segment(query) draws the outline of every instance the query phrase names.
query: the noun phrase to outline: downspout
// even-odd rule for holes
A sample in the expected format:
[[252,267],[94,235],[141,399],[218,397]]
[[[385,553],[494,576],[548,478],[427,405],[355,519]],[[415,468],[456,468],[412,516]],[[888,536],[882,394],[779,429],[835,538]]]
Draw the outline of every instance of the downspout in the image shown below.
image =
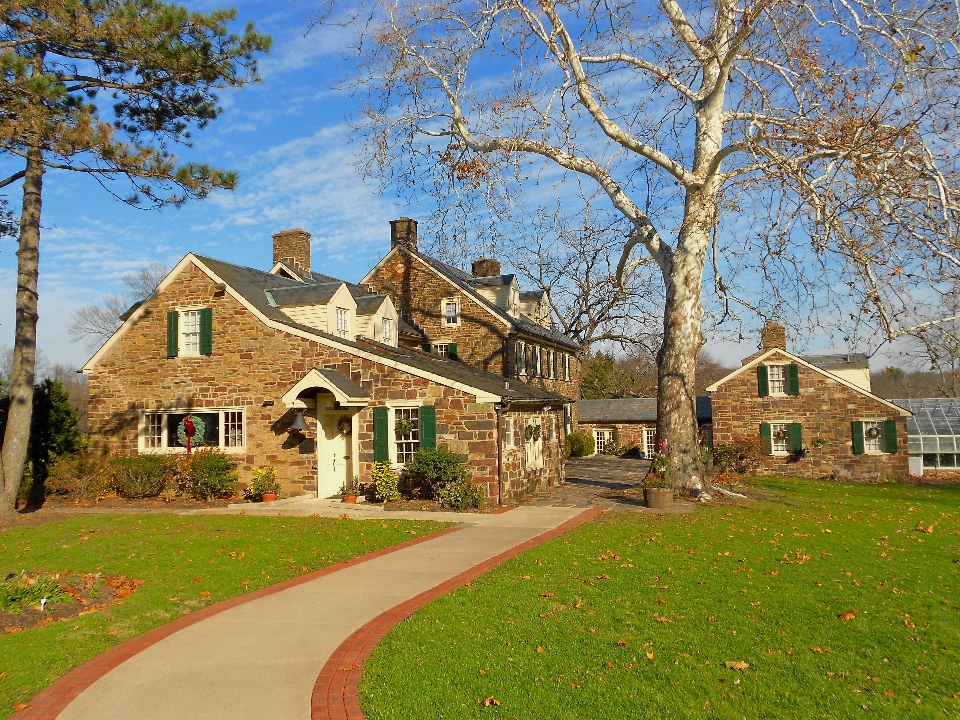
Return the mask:
[[509,409],[509,403],[499,404],[494,405],[496,415],[497,437],[496,436],[498,463],[497,467],[498,481],[498,506],[503,506],[504,484],[503,449],[503,424],[504,420],[502,413]]

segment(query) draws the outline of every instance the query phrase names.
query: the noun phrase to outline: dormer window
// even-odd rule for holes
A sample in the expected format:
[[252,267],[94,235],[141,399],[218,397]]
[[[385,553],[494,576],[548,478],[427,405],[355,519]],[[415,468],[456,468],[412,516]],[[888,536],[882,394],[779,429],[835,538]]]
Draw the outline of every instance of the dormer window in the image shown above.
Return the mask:
[[458,298],[448,298],[443,300],[442,304],[443,322],[444,326],[449,327],[460,326],[460,303]]
[[336,336],[347,339],[349,331],[349,309],[337,307],[336,310]]
[[390,319],[384,318],[382,321],[382,343],[387,345],[391,344],[392,338],[392,323]]

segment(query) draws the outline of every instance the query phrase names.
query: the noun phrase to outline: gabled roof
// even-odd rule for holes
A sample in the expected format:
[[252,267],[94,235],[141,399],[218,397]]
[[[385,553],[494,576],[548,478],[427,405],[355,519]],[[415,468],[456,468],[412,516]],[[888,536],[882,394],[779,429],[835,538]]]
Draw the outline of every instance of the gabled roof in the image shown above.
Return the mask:
[[814,364],[781,348],[773,348],[759,355],[706,388],[707,392],[713,392],[726,382],[753,368],[777,354],[781,354],[787,359],[823,375],[898,412],[901,416],[908,417],[910,412],[897,405],[866,390],[844,378]]
[[367,295],[358,297],[354,296],[357,306],[357,314],[362,315],[366,315],[375,314],[379,309],[388,299],[388,295]]
[[828,371],[849,369],[865,369],[869,370],[869,358],[866,354],[860,353],[848,353],[846,354],[836,354],[814,355],[801,356],[802,359],[820,368]]
[[[584,423],[655,423],[658,417],[657,404],[657,398],[623,398],[614,399],[580,400],[578,404],[578,421]],[[698,420],[708,421],[712,418],[711,401],[710,396],[697,396],[696,401],[696,415]]]
[[271,297],[279,308],[306,305],[315,305],[326,304],[344,284],[343,282],[336,281],[316,284],[304,284],[294,287],[284,287],[264,289],[264,293],[268,293],[268,302]]
[[357,342],[337,337],[294,321],[267,300],[266,290],[302,288],[304,282],[203,256],[188,254],[179,263],[83,367],[83,372],[89,372],[114,343],[141,317],[148,307],[191,262],[216,283],[224,283],[228,293],[269,326],[375,362],[475,395],[479,402],[497,402],[504,400],[535,402],[565,403],[570,401],[563,396],[480,370],[454,360],[443,359],[406,348],[395,348],[367,340]]
[[[512,316],[504,309],[491,302],[476,290],[477,284],[490,285],[499,285],[506,284],[504,278],[514,279],[512,275],[478,278],[452,266],[404,246],[403,251],[424,264],[465,294],[508,327],[524,334],[545,339],[573,350],[579,350],[579,344],[571,338],[555,330],[545,327],[522,315],[516,318]],[[400,248],[396,246],[379,261],[360,283],[365,283],[395,252],[399,252]]]

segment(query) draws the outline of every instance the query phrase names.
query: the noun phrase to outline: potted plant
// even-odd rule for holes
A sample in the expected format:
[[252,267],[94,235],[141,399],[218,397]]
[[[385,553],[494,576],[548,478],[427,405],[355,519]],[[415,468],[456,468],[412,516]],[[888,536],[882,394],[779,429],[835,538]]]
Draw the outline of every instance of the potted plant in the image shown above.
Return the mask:
[[664,440],[659,440],[658,449],[652,456],[650,466],[643,482],[644,490],[644,502],[647,507],[653,509],[664,509],[672,506],[674,499],[674,492],[672,474],[672,465],[666,450]]
[[341,488],[340,493],[342,497],[342,502],[349,503],[357,503],[358,495],[359,478],[355,476],[346,480]]
[[257,466],[252,469],[253,479],[244,492],[245,497],[252,502],[272,502],[278,499],[281,490],[281,486],[276,476],[276,468],[269,466]]

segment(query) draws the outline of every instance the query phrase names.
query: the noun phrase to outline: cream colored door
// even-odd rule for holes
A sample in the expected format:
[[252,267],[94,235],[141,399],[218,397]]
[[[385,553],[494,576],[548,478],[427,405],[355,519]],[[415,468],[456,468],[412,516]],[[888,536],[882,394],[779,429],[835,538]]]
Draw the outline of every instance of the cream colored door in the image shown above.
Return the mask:
[[352,437],[350,430],[352,424],[350,416],[342,411],[323,405],[320,417],[320,425],[318,449],[319,453],[318,464],[319,475],[318,480],[318,496],[322,498],[336,495],[353,472],[353,464],[351,455]]

